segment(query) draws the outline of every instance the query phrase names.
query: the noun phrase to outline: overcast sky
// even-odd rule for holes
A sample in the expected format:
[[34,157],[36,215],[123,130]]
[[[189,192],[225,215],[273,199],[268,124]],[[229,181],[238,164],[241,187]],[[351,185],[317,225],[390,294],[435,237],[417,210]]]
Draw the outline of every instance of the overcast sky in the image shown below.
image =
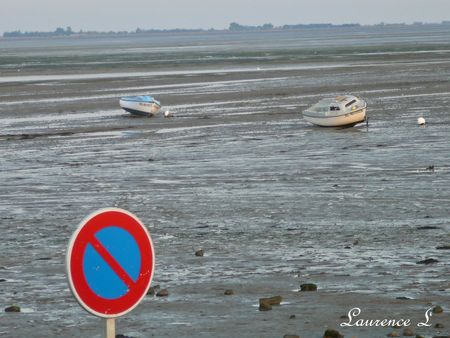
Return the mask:
[[436,22],[450,19],[450,0],[0,0],[0,32],[16,30],[28,31],[39,30],[53,30],[57,27],[71,26],[75,30],[133,30],[138,27],[147,29],[152,28],[227,28],[230,22],[252,25],[271,23],[275,25],[306,23],[355,23],[370,24],[382,22],[391,23],[403,22],[410,23],[415,21]]

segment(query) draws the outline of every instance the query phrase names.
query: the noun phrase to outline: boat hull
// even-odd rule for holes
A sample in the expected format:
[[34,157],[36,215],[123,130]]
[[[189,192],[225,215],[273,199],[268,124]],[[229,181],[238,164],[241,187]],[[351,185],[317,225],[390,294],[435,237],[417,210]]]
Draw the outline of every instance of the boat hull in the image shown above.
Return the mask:
[[120,100],[120,104],[121,108],[130,113],[134,115],[141,116],[146,116],[151,117],[158,113],[159,109],[160,111],[160,106],[155,103],[149,102],[138,102],[134,101]]
[[365,108],[337,116],[314,116],[310,115],[306,112],[303,113],[303,118],[307,121],[311,123],[319,126],[328,127],[336,127],[353,126],[366,120],[366,108]]

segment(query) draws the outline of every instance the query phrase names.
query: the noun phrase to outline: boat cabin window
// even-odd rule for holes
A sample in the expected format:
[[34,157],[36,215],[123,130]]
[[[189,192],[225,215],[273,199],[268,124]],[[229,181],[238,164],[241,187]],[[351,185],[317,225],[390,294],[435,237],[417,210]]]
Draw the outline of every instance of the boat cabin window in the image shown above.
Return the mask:
[[348,107],[354,104],[355,102],[356,104],[356,100],[355,99],[351,101],[344,105],[346,106],[344,107]]
[[341,109],[337,106],[330,106],[330,111],[338,111]]

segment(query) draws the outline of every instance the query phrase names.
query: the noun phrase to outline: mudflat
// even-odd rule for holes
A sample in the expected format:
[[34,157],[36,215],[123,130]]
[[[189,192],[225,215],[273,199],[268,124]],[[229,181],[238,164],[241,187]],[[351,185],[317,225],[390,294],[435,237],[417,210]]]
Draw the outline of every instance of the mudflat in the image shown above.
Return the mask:
[[[287,334],[318,338],[330,327],[347,337],[381,338],[394,331],[402,334],[404,329],[371,325],[367,321],[410,319],[408,328],[425,337],[450,335],[450,188],[450,81],[450,26],[340,28],[261,32],[174,33],[117,37],[0,40],[0,234],[0,334],[4,337],[102,337],[103,321],[84,312],[70,293],[65,274],[65,252],[70,237],[84,216],[102,207],[120,207],[135,213],[149,229],[155,246],[156,268],[152,285],[169,290],[166,298],[149,294],[135,310],[117,320],[117,332],[133,337],[282,337]],[[362,97],[368,101],[369,124],[343,129],[314,127],[302,119],[301,111],[323,97],[347,93]],[[119,109],[120,96],[152,94],[173,117],[136,118]],[[259,298],[282,296],[282,303],[268,311],[259,311]],[[445,311],[433,314],[425,326],[426,312],[438,305]],[[304,283],[317,284],[317,291],[299,291]],[[21,307],[21,313],[2,312],[13,304]],[[349,320],[349,310],[359,308],[360,314]],[[417,126],[417,117],[425,117],[426,126]],[[194,255],[201,248],[205,255]]]

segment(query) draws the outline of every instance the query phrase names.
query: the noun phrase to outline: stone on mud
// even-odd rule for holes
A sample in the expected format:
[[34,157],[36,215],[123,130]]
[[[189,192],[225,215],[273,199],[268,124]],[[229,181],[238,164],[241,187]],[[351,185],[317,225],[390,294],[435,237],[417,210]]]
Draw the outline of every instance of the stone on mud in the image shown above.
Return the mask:
[[270,303],[266,301],[262,301],[260,298],[259,307],[259,311],[268,311],[272,310],[272,307]]
[[156,285],[154,286],[149,288],[149,291],[148,289],[147,295],[152,295],[152,296],[156,294],[159,289],[160,291],[160,285]]
[[403,336],[414,336],[416,335],[414,330],[410,328],[405,328],[403,332]]
[[433,258],[427,258],[427,259],[416,262],[416,264],[422,264],[426,265],[433,264],[438,262],[438,260]]
[[305,283],[300,285],[300,291],[317,291],[317,285],[313,283]]
[[3,311],[8,312],[21,312],[21,310],[19,306],[13,305],[11,306],[10,306],[4,309],[6,310]]
[[266,302],[271,305],[280,305],[282,301],[282,297],[280,296],[272,296],[274,297],[263,298],[259,299],[260,303],[262,302]]
[[343,338],[345,337],[336,330],[332,329],[327,329],[324,334],[323,338]]
[[161,290],[158,292],[157,292],[156,296],[159,297],[166,297],[170,294],[169,293],[167,289],[163,289]]
[[444,312],[443,308],[439,305],[437,305],[433,308],[432,312],[436,314],[439,314]]

